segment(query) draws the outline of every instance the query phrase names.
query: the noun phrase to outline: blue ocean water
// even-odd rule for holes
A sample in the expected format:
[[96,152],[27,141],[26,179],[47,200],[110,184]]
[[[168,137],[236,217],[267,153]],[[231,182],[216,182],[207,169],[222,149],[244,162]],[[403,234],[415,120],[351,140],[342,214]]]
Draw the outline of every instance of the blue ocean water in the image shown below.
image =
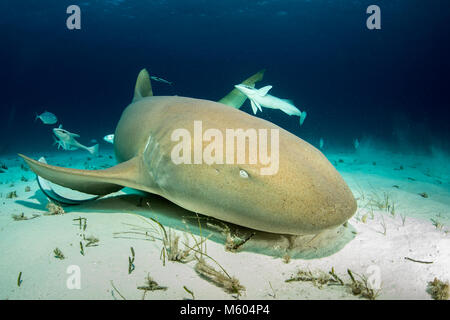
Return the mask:
[[[450,261],[450,137],[449,42],[450,2],[446,0],[123,0],[0,0],[1,71],[0,164],[0,299],[119,299],[145,299],[152,278],[167,289],[148,293],[147,299],[229,299],[232,294],[207,282],[196,267],[205,256],[247,288],[245,299],[360,299],[346,286],[316,288],[287,281],[299,266],[326,276],[330,269],[349,282],[350,269],[365,282],[377,275],[382,299],[430,299],[430,281],[448,281]],[[218,101],[246,78],[265,68],[264,78],[256,88],[271,85],[270,95],[293,100],[296,106],[309,114],[301,127],[297,116],[266,108],[257,114],[318,147],[321,137],[324,142],[323,152],[329,162],[302,144],[283,165],[281,175],[266,180],[245,169],[216,171],[174,170],[157,140],[146,137],[145,155],[111,171],[84,172],[37,169],[29,160],[27,166],[15,153],[22,153],[35,159],[45,156],[47,163],[61,167],[99,171],[116,165],[113,147],[102,138],[114,132],[122,112],[132,99],[137,76],[143,68],[173,84],[152,81],[154,95],[176,95]],[[51,129],[61,125],[86,146],[100,145],[99,157],[83,150],[57,150]],[[81,30],[67,29],[68,7],[75,4],[81,9]],[[367,29],[368,6],[379,6],[382,29]],[[59,122],[47,125],[34,118],[46,110],[57,115]],[[195,257],[189,246],[205,251],[208,242],[208,254]],[[78,290],[72,267],[82,270]],[[253,114],[248,99],[240,110]],[[119,142],[118,153],[130,153]],[[128,125],[124,125],[124,139],[129,139]],[[342,221],[335,218],[339,211],[346,214]],[[306,235],[297,225],[311,227]],[[42,175],[36,182],[36,171]]]
[[[396,151],[427,153],[433,147],[449,150],[449,108],[450,94],[448,89],[449,61],[448,27],[450,2],[446,1],[420,1],[268,0],[250,1],[162,0],[156,1],[132,0],[72,0],[20,1],[7,0],[0,3],[0,9],[2,108],[0,153],[54,150],[50,127],[34,121],[35,114],[47,110],[56,114],[64,128],[81,135],[80,141],[88,145],[91,139],[101,140],[104,135],[113,132],[123,110],[131,100],[137,72],[144,67],[155,75],[174,82],[172,86],[157,82],[153,84],[155,95],[175,95],[218,100],[232,90],[234,85],[262,68],[267,69],[264,80],[258,86],[273,85],[271,95],[292,99],[299,108],[308,112],[308,118],[300,129],[297,117],[290,117],[278,110],[265,109],[259,116],[271,121],[316,145],[322,136],[329,147],[352,148],[353,139],[373,139]],[[370,30],[366,28],[367,6],[377,4],[381,10],[381,30]],[[81,30],[67,30],[67,6],[77,4],[81,10]],[[248,100],[242,110],[251,113]]]

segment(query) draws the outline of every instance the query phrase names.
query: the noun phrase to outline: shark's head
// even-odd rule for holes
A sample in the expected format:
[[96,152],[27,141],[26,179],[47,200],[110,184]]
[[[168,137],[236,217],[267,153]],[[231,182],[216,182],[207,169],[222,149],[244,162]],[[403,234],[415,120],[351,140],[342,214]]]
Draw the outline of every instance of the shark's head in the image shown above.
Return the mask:
[[244,84],[237,84],[239,85],[235,85],[236,90],[237,89],[245,95],[250,98],[255,95],[255,94],[258,90],[252,87],[248,86]]

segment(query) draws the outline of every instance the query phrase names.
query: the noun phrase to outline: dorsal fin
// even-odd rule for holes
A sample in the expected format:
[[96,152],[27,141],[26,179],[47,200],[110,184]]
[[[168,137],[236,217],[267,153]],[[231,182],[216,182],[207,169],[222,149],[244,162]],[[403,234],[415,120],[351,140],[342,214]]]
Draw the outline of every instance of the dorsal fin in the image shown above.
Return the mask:
[[269,92],[272,87],[273,86],[270,85],[266,86],[262,88],[258,89],[258,95],[263,96],[264,96]]
[[32,159],[23,155],[19,154],[29,166],[33,172],[45,179],[61,186],[89,194],[98,195],[104,195],[118,191],[124,187],[128,187],[149,192],[153,192],[150,186],[144,182],[145,176],[142,171],[140,158],[136,157],[110,168],[102,170],[84,170],[59,167],[46,164]]
[[255,74],[243,81],[242,84],[248,85],[249,86],[254,87],[256,82],[258,82],[262,80],[265,72],[265,69],[263,69],[261,70]]
[[136,81],[135,89],[134,93],[133,102],[137,101],[145,97],[153,96],[149,73],[146,69],[142,69],[139,74]]

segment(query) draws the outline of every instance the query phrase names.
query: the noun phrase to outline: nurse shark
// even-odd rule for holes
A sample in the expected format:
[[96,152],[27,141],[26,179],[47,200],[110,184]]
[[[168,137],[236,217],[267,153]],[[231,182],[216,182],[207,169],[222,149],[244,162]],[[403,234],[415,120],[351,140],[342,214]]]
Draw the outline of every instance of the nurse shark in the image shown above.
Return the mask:
[[[54,166],[20,155],[37,175],[59,185],[93,195],[106,195],[127,187],[159,195],[188,210],[246,227],[272,233],[297,235],[316,234],[324,230],[336,227],[346,222],[356,211],[356,202],[352,193],[338,172],[320,151],[298,137],[268,121],[255,117],[237,109],[243,100],[241,96],[234,109],[224,104],[206,100],[175,96],[153,96],[149,73],[145,69],[140,72],[136,83],[133,101],[124,111],[115,130],[114,147],[118,165],[104,170],[81,170]],[[275,174],[263,175],[260,170],[268,165],[261,160],[245,163],[176,163],[171,156],[177,143],[173,138],[173,132],[181,129],[194,133],[194,122],[201,121],[204,131],[210,129],[225,134],[227,130],[274,130],[278,132],[278,169]],[[208,146],[207,141],[203,141],[203,150]]]

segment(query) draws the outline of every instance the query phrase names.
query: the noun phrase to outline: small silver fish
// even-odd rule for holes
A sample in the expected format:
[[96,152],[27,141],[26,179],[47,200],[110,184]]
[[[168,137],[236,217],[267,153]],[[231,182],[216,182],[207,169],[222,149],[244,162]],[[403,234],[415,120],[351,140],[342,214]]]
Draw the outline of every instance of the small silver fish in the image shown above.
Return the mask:
[[172,85],[172,82],[166,80],[155,76],[151,76],[151,79],[159,82],[165,83],[171,85]]
[[91,147],[87,147],[78,142],[75,138],[81,137],[77,134],[72,133],[62,128],[62,124],[58,128],[54,128],[53,131],[56,137],[55,142],[58,146],[58,149],[62,148],[64,150],[75,150],[80,148],[85,150],[94,155],[98,155],[98,150],[99,146],[97,144]]
[[36,114],[35,122],[38,118],[39,119],[45,124],[51,125],[57,123],[58,119],[53,113],[46,111],[40,115]]
[[107,135],[103,138],[104,140],[105,141],[112,144],[114,143],[114,134],[111,134]]

